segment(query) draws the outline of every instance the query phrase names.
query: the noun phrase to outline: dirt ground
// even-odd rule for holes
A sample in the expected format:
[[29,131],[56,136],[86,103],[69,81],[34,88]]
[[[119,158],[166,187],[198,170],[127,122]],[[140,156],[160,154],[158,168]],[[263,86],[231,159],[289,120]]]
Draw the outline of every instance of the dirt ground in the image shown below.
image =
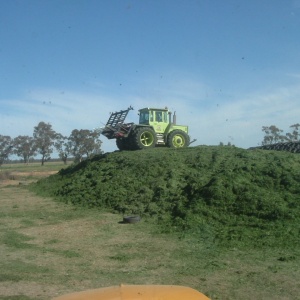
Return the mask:
[[146,222],[127,225],[122,224],[122,216],[101,211],[78,208],[46,198],[41,198],[29,191],[26,185],[36,179],[55,173],[56,171],[34,173],[14,172],[14,179],[0,180],[0,299],[11,300],[44,300],[72,292],[122,284],[175,284],[189,286],[204,293],[214,300],[251,299],[298,299],[300,271],[297,257],[290,257],[282,253],[259,252],[245,253],[234,249],[227,253],[219,253],[218,249],[206,248],[205,243],[196,245],[188,241],[175,239],[171,235],[155,234],[155,228]]
[[[0,182],[0,299],[48,299],[71,292],[121,284],[154,284],[156,280],[160,283],[160,276],[171,279],[172,267],[171,253],[176,247],[176,241],[165,239],[161,236],[153,237],[152,233],[147,233],[147,225],[141,223],[127,225],[121,224],[122,216],[102,212],[101,214],[95,210],[80,210],[52,200],[39,197],[29,191],[24,184],[17,180],[5,180]],[[161,280],[168,285],[168,279]],[[165,253],[162,258],[161,250]]]
[[14,171],[10,173],[8,177],[10,178],[2,179],[0,181],[0,187],[2,186],[15,185],[24,184],[28,184],[34,182],[35,182],[39,179],[44,178],[57,173],[57,171],[48,171],[40,172],[36,171],[26,172],[20,172]]

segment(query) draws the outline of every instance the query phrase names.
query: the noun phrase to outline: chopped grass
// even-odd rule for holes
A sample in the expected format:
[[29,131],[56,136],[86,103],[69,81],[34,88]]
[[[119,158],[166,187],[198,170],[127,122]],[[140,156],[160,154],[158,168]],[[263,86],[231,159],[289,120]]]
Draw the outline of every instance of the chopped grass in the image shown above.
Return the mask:
[[[250,151],[228,147],[195,147],[181,150],[164,149],[106,154],[70,167],[29,187],[52,198],[37,196],[28,190],[28,186],[9,186],[0,190],[0,299],[47,299],[69,292],[121,284],[174,284],[190,286],[206,294],[212,299],[297,299],[300,292],[299,193],[299,155],[293,154],[258,150]],[[141,214],[141,222],[134,224],[122,224],[123,215]]]
[[62,170],[56,175],[38,182],[36,189],[66,202],[84,206],[108,209],[124,214],[138,214],[151,220],[155,219],[160,225],[163,232],[180,232],[184,234],[197,234],[202,240],[208,236],[216,242],[227,244],[239,244],[261,246],[281,246],[286,248],[299,242],[300,220],[300,158],[298,154],[272,151],[238,149],[233,147],[203,147],[183,149],[152,149],[147,151],[121,152],[102,155]]

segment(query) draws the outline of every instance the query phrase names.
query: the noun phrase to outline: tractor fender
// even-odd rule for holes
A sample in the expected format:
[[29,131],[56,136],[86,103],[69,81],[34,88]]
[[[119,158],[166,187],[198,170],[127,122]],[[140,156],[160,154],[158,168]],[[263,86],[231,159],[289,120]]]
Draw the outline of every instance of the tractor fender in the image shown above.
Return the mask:
[[133,131],[139,128],[148,128],[153,130],[154,131],[155,131],[153,126],[149,125],[138,124],[134,124],[133,123],[132,128]]

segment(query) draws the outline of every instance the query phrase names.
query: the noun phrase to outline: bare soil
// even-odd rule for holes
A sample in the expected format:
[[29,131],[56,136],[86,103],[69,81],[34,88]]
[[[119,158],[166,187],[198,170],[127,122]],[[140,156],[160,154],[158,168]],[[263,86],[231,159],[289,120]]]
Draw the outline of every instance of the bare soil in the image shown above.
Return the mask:
[[8,178],[1,179],[0,182],[0,187],[3,186],[11,185],[28,184],[35,182],[39,179],[44,178],[57,173],[57,171],[47,171],[41,172],[35,171],[25,172],[11,171],[13,172],[9,172],[9,174]]

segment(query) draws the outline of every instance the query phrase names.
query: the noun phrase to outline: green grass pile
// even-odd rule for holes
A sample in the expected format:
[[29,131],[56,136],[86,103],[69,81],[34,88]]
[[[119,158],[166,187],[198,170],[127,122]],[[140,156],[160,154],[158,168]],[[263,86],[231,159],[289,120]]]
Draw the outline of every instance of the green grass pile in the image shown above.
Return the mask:
[[114,210],[122,214],[139,214],[146,220],[158,222],[164,232],[174,231],[193,235],[200,239],[210,239],[220,243],[228,243],[261,246],[292,247],[296,244],[300,245],[300,155],[292,153],[260,150],[248,150],[225,146],[199,146],[183,149],[158,148],[142,151],[115,152],[97,156],[91,159],[62,170],[58,174],[39,181],[34,189],[69,203]]

